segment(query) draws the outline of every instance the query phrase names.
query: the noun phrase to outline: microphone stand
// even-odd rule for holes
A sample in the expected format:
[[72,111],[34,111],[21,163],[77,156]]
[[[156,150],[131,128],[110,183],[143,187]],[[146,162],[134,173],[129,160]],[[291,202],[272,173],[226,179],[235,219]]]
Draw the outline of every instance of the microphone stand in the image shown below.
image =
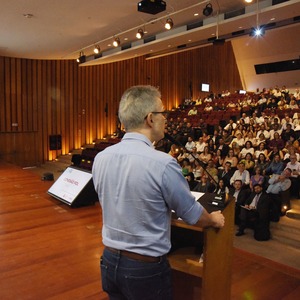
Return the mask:
[[[206,167],[202,161],[197,157],[193,154],[195,153],[189,151],[190,155],[197,161],[204,171],[215,185],[217,189],[218,187],[218,183],[213,177],[206,169]],[[215,199],[209,203],[209,204],[220,207],[224,207],[225,205],[225,198],[217,195],[213,198]],[[174,139],[170,134],[166,133],[165,134],[165,138],[171,142],[172,143],[182,148],[186,149],[184,145],[180,142]]]

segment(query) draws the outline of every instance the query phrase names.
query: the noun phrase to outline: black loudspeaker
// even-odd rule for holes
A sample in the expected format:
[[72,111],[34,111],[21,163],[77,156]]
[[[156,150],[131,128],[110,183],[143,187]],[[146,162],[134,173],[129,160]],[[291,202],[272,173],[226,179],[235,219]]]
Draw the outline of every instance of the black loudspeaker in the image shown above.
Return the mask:
[[75,166],[79,166],[81,162],[82,156],[79,154],[73,154],[71,160],[71,161],[74,165]]
[[84,206],[93,205],[98,199],[98,197],[93,184],[92,175],[90,171],[77,168],[70,166],[63,173],[48,190],[48,194],[59,200],[72,207],[80,207]]
[[61,150],[62,140],[61,135],[51,135],[50,134],[49,139],[50,150]]

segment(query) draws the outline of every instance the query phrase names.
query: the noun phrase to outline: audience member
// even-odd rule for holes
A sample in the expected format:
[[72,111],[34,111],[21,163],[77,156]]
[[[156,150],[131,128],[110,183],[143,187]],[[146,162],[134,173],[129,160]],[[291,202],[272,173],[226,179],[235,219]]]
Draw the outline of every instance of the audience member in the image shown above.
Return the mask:
[[218,171],[213,162],[213,160],[209,160],[206,168],[207,173],[210,175],[210,180],[212,184],[216,184],[214,183],[218,182]]
[[290,140],[290,137],[294,138],[295,140],[296,136],[296,135],[293,129],[292,128],[292,124],[288,124],[290,123],[286,124],[286,129],[282,131],[281,138],[282,138],[284,142],[286,142]]
[[196,180],[200,180],[202,176],[204,173],[203,167],[201,166],[199,161],[197,160],[195,160],[193,172],[194,174],[194,176]]
[[186,147],[187,151],[191,152],[192,150],[196,145],[196,143],[194,142],[192,137],[190,136],[188,136],[188,140],[186,144],[185,145],[185,149]]
[[230,162],[226,162],[224,165],[223,169],[220,169],[218,172],[218,179],[221,180],[221,178],[224,182],[225,186],[230,187],[230,180],[233,174],[233,172],[231,168],[231,164]]
[[219,168],[223,168],[224,157],[223,159],[222,155],[221,150],[219,149],[217,150],[215,155],[213,155],[212,159],[216,168],[219,169]]
[[281,151],[283,150],[278,150],[280,149],[276,146],[274,146],[272,152],[271,150],[268,154],[268,159],[269,161],[273,161],[274,158],[277,153],[279,155],[281,160],[283,160],[284,156],[283,152]]
[[219,141],[219,147],[218,145],[217,150],[220,150],[221,151],[221,155],[222,157],[226,157],[229,151],[229,146],[225,144],[223,138],[220,138]]
[[300,162],[298,162],[295,154],[290,156],[290,162],[287,163],[286,168],[291,170],[291,175],[289,179],[291,180],[291,190],[290,188],[291,193],[291,197],[299,198],[299,193],[300,179],[299,174],[300,176]]
[[262,186],[263,186],[264,182],[264,175],[263,177],[262,172],[260,168],[261,167],[257,167],[255,168],[255,172],[250,178],[250,188],[252,192],[254,187],[254,186],[258,184]]
[[208,161],[212,159],[212,156],[210,152],[209,153],[209,149],[208,146],[205,146],[202,153],[199,155],[199,159],[206,165],[208,164]]
[[235,142],[234,142],[231,147],[231,148],[233,151],[233,152],[236,157],[239,157],[240,153],[241,150],[239,145]]
[[241,162],[239,162],[237,166],[237,169],[234,173],[230,180],[230,184],[233,185],[233,184],[236,180],[240,180],[242,182],[242,186],[243,188],[247,188],[249,187],[250,179],[250,175],[248,171],[246,170],[245,169],[245,164]]
[[236,137],[232,139],[232,140],[229,146],[230,146],[231,148],[233,143],[237,143],[241,149],[244,146],[245,142],[244,137],[243,139],[242,134],[239,130],[237,133],[236,131]]
[[241,206],[242,205],[244,205],[247,198],[248,191],[244,189],[242,189],[242,181],[240,180],[235,180],[233,184],[233,189],[231,189],[229,194],[233,196],[235,203],[235,224],[239,225],[240,221],[239,216],[240,218]]
[[278,222],[280,218],[282,209],[282,200],[279,192],[283,192],[289,189],[291,185],[291,180],[288,178],[290,177],[292,173],[290,169],[286,169],[280,174],[273,174],[269,181],[268,180],[269,185],[266,191],[270,196],[271,199],[273,200],[271,214],[271,221]]
[[255,152],[254,155],[254,159],[257,160],[260,154],[264,154],[267,159],[268,155],[268,150],[266,148],[266,144],[263,142],[259,144],[258,148]]
[[241,209],[240,214],[240,222],[238,231],[236,234],[236,236],[244,235],[244,232],[250,222],[251,222],[254,230],[254,239],[261,241],[265,241],[270,239],[270,228],[269,230],[270,218],[269,214],[270,210],[270,199],[268,195],[263,190],[262,185],[256,183],[253,187],[253,191],[247,199]]
[[189,172],[186,177],[187,181],[189,185],[189,187],[191,191],[195,188],[198,183],[199,182],[195,180],[194,174],[193,172]]
[[254,149],[252,145],[251,141],[247,140],[249,141],[246,141],[245,145],[241,150],[239,154],[239,158],[241,159],[245,157],[247,153],[251,153],[249,154],[254,155]]
[[223,164],[223,168],[224,166],[228,161],[230,163],[232,168],[235,170],[237,167],[238,163],[238,159],[234,154],[233,148],[228,151],[228,155],[224,158]]
[[245,170],[246,170],[251,174],[253,171],[255,164],[255,162],[254,161],[251,153],[247,153],[244,159],[243,159],[239,162],[242,163],[245,165]]
[[202,153],[204,151],[204,147],[207,146],[207,143],[205,142],[204,141],[202,136],[201,136],[196,144],[197,152]]
[[214,191],[215,187],[208,179],[207,173],[201,176],[201,181],[199,182],[198,183],[193,190],[193,191],[205,193],[212,193]]
[[196,107],[194,106],[188,113],[189,116],[196,115],[197,115],[198,112]]
[[216,192],[216,195],[222,197],[222,198],[227,196],[225,195],[228,194],[229,194],[229,189],[226,185],[223,179],[220,179],[216,188],[214,191],[215,194]]
[[273,137],[268,143],[268,148],[272,150],[274,147],[278,147],[276,148],[280,149],[284,148],[285,143],[283,139],[281,138],[279,133],[277,131],[273,133],[275,134],[274,135]]
[[268,165],[265,171],[265,173],[266,175],[281,174],[281,173],[284,169],[285,165],[283,161],[280,158],[279,154],[275,154],[273,159],[271,163]]
[[224,144],[228,145],[229,146],[233,138],[231,134],[229,133],[230,132],[224,129],[223,131],[222,138],[224,142]]
[[187,176],[188,174],[188,173],[192,172],[192,167],[190,163],[189,159],[185,158],[187,159],[183,159],[182,164],[182,172],[183,176]]
[[261,168],[260,169],[261,174],[265,175],[265,171],[268,165],[269,165],[269,161],[268,163],[267,159],[263,153],[262,153],[260,154],[259,155],[257,162],[256,160],[255,168],[257,167]]
[[195,160],[199,159],[199,155],[197,151],[197,149],[195,146],[190,153],[189,152],[188,158],[191,165],[194,166]]

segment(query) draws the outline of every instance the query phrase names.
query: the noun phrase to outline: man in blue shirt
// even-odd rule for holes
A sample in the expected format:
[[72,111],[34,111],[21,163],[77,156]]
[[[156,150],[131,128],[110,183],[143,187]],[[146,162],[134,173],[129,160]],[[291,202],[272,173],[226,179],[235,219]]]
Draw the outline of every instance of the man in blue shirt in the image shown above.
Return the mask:
[[102,237],[105,248],[101,261],[102,289],[107,292],[111,299],[162,299],[167,300],[172,298],[171,270],[166,255],[170,249],[171,210],[175,211],[177,216],[190,224],[200,223],[203,227],[212,226],[218,228],[224,227],[224,217],[220,211],[209,214],[194,198],[191,193],[187,182],[181,173],[181,169],[176,160],[169,155],[154,149],[153,144],[163,138],[166,119],[165,113],[160,94],[156,88],[149,86],[136,86],[127,90],[122,97],[119,108],[119,118],[125,128],[126,133],[121,142],[113,146],[107,148],[96,156],[93,166],[93,179],[102,209],[103,217]]

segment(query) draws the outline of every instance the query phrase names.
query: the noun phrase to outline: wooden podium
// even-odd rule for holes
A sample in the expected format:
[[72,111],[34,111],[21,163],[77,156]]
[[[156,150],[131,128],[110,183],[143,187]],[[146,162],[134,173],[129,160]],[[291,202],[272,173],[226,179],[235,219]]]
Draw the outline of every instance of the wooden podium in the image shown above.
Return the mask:
[[[225,208],[222,208],[221,210],[225,217],[225,225],[222,229],[206,228],[202,228],[198,225],[189,225],[180,220],[173,218],[172,223],[172,231],[176,231],[177,227],[186,230],[186,235],[193,234],[193,239],[197,238],[201,239],[203,252],[203,262],[199,262],[201,254],[192,247],[180,247],[169,254],[168,258],[173,271],[174,295],[174,299],[187,300],[199,299],[212,300],[221,299],[223,300],[230,299],[231,283],[232,256],[234,227],[234,209],[235,204],[232,198],[227,200]],[[209,212],[221,209],[219,208],[210,204],[215,195],[212,194],[206,194],[198,200]]]

